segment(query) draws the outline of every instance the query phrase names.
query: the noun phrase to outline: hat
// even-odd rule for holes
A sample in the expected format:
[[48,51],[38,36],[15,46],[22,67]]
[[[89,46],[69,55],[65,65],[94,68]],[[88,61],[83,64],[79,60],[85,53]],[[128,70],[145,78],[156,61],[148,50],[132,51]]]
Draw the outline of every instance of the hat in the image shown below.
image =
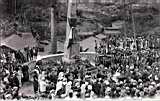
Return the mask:
[[114,77],[119,77],[121,74],[118,72],[117,71],[114,75]]
[[126,87],[126,90],[129,90],[129,87]]
[[67,78],[63,78],[63,82],[68,80],[67,79]]
[[156,83],[154,82],[152,82],[151,85],[156,85]]
[[117,87],[117,90],[121,90],[121,88],[119,87]]
[[91,90],[92,90],[92,86],[90,85],[88,85],[88,89]]
[[121,82],[120,80],[120,84],[123,84],[122,80]]
[[158,82],[157,87],[160,87],[160,83],[159,84]]
[[134,65],[131,65],[130,68],[132,71],[134,69]]
[[92,76],[86,75],[85,78],[90,78]]
[[88,85],[90,83],[86,82],[85,81],[85,85]]
[[126,68],[129,68],[128,64],[127,66],[126,64]]
[[70,81],[66,84],[71,85],[72,85],[72,82]]
[[151,85],[147,88],[151,89],[155,88]]
[[108,87],[107,86],[106,91],[111,91],[111,89],[112,88]]
[[147,69],[151,69],[151,66],[147,66]]
[[158,81],[159,79],[157,75],[155,75],[155,80]]
[[139,82],[143,82],[140,78],[138,81]]
[[42,77],[41,80],[44,81],[45,79],[45,77]]
[[109,85],[110,84],[108,80],[106,80],[103,82],[107,85]]
[[76,82],[75,85],[76,87],[80,86],[80,83]]
[[0,62],[3,63],[4,61],[5,60],[1,60]]
[[46,72],[44,71],[42,71],[43,76]]

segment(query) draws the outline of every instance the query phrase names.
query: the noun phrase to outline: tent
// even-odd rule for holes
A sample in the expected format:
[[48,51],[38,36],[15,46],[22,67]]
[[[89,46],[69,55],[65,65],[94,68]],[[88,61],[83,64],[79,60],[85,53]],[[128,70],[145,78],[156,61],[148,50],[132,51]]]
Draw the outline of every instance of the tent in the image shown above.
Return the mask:
[[30,33],[26,33],[22,34],[22,36],[16,35],[14,34],[8,37],[3,40],[2,40],[0,45],[1,47],[4,46],[10,48],[14,50],[19,50],[25,48],[26,46],[30,46],[31,47],[36,45],[37,44],[36,41]]

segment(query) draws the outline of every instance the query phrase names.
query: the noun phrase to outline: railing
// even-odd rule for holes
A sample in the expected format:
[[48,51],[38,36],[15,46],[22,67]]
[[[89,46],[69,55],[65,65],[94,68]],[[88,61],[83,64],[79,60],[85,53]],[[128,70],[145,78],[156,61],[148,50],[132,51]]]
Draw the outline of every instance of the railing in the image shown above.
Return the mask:
[[[27,65],[29,68],[29,75],[30,73],[29,80],[33,81],[32,80],[32,76],[31,75],[32,71],[34,68],[37,61],[41,60],[44,61],[42,60],[47,61],[60,61],[64,55],[65,54],[53,54],[51,55],[41,56],[37,57],[37,59],[24,64],[22,65]],[[93,64],[94,66],[95,62],[95,59],[97,54],[94,52],[81,52],[80,55],[81,58],[84,58],[90,61],[92,65]]]
[[[61,60],[64,55],[65,54],[51,54],[53,55],[49,55],[38,57],[37,61],[38,60],[45,60],[46,59],[54,61],[55,59],[55,61],[60,60]],[[80,55],[80,57],[85,58],[86,58],[90,61],[94,62],[95,61],[96,53],[94,52],[81,52]]]
[[[38,61],[40,60],[51,61],[60,61],[64,55],[65,54],[51,54],[53,55],[48,55],[36,57],[38,58],[35,60],[33,60],[27,63],[26,63],[22,65],[27,65],[30,67],[28,68],[33,68],[34,64]],[[95,59],[97,54],[94,52],[81,52],[80,55],[81,58],[84,58],[88,60],[92,63],[95,63]]]

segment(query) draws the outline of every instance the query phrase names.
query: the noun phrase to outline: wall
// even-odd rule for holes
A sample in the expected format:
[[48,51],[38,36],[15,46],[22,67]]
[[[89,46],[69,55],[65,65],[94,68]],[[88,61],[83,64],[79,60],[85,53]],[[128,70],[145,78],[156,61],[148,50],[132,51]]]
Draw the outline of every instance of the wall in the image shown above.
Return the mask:
[[[38,58],[41,60],[45,60],[48,59],[46,60],[58,61],[62,59],[63,55],[64,54],[56,54],[52,55],[48,55],[40,57]],[[91,62],[95,62],[95,58],[96,56],[95,52],[81,52],[80,55],[80,57],[85,58],[91,61]]]
[[[31,69],[32,71],[36,63],[36,61],[42,60],[47,61],[51,61],[49,60],[56,61],[60,61],[62,59],[63,55],[64,54],[52,54],[54,55],[49,55],[37,57],[39,58],[36,60],[34,60],[30,62],[23,64],[24,65],[28,65],[30,69],[29,71],[31,72]],[[95,63],[96,53],[94,52],[81,52],[80,55],[81,57],[87,59],[93,64]]]

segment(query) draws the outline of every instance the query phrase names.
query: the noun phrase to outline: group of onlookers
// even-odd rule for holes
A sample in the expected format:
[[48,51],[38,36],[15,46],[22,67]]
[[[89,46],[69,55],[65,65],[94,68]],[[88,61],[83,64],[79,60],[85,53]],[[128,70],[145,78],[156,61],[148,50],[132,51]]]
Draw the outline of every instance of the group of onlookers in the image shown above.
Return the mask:
[[[92,65],[89,60],[77,59],[75,63],[68,64],[61,61],[43,60],[38,61],[33,69],[29,75],[27,66],[23,66],[15,64],[15,62],[8,62],[1,64],[1,69],[0,74],[1,79],[0,98],[7,99],[22,98],[25,96],[22,94],[20,94],[19,90],[22,86],[24,82],[29,80],[29,76],[34,88],[35,98],[44,98],[48,99],[48,98],[52,99],[57,98],[83,98],[81,99],[90,98],[117,98],[129,96],[132,97],[149,97],[156,96],[160,95],[160,57],[159,50],[150,48],[146,48],[134,49],[136,47],[131,48],[121,49],[121,44],[114,43],[114,39],[112,39],[112,42],[110,42],[111,51],[106,51],[105,42],[99,45],[96,43],[95,49],[98,54],[96,62],[97,62],[95,66]],[[34,55],[32,53],[30,48],[26,48],[25,50],[28,61],[32,60]],[[15,59],[8,59],[12,61]]]
[[1,51],[0,56],[1,62],[5,63],[8,62],[8,63],[11,62],[16,62],[22,64],[26,62],[28,62],[32,60],[37,58],[38,54],[38,48],[36,47],[26,47],[22,50],[14,50],[6,48],[1,48]]
[[17,65],[16,63],[4,63],[6,64],[1,64],[0,73],[0,99],[19,99],[20,95],[19,97],[19,91],[23,85],[24,82],[28,82],[29,80],[29,70],[28,66]]
[[[85,60],[80,60],[75,63],[71,64],[65,64],[62,62],[53,62],[43,63],[36,65],[33,71],[33,78],[34,90],[37,98],[43,97],[46,98],[100,98],[116,98],[129,96],[132,97],[150,97],[155,96],[160,94],[160,55],[158,55],[156,50],[136,51],[123,51],[114,49],[115,53],[113,53],[109,59],[105,58],[103,62],[99,62],[96,66],[92,66],[89,61]],[[92,72],[92,69],[96,68],[96,72]]]
[[95,50],[96,52],[101,54],[105,54],[112,51],[116,48],[117,49],[125,50],[129,50],[133,51],[136,50],[138,51],[150,49],[160,49],[160,38],[158,37],[153,37],[151,36],[150,38],[146,38],[140,37],[135,39],[132,37],[125,37],[113,36],[111,37],[110,35],[109,37],[102,39],[99,44],[97,43],[99,42],[95,41]]
[[25,49],[24,47],[24,52],[26,59],[26,61],[30,61],[37,58],[38,54],[38,48],[37,47],[33,47],[29,48],[31,47],[26,47]]
[[[23,63],[28,62],[27,57],[25,57],[25,53],[24,55],[20,50],[17,51],[6,48],[1,48],[0,59],[0,98],[3,99],[12,99],[17,98],[18,100],[19,96],[19,91],[22,86],[24,82],[28,82],[29,80],[29,67],[24,65],[23,67]],[[29,58],[31,59],[31,55]],[[30,59],[29,61],[31,61]]]

